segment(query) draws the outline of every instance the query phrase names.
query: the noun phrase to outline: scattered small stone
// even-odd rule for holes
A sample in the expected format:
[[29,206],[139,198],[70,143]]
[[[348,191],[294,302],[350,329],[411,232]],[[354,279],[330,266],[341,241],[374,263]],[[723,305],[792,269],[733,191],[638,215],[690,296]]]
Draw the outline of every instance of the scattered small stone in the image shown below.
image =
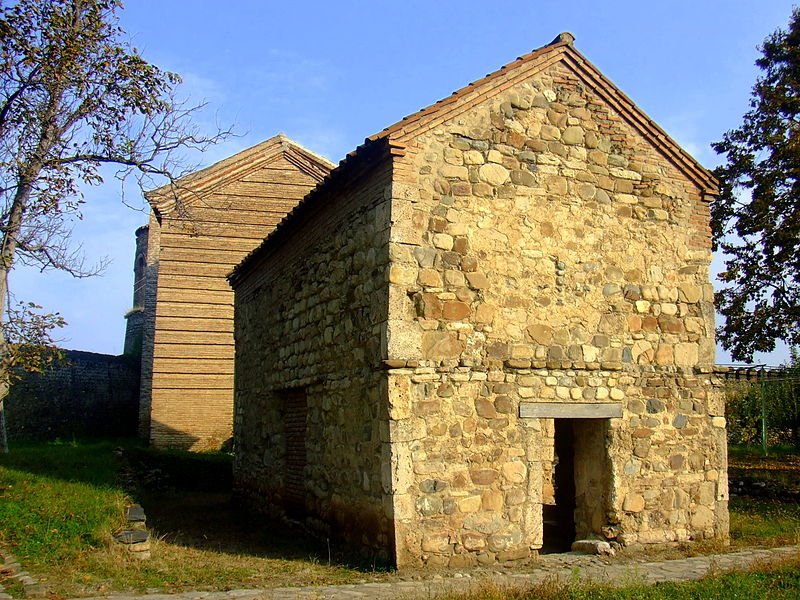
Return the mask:
[[23,585],[24,594],[26,598],[44,598],[48,596],[48,591],[46,586],[38,583],[32,583]]
[[599,540],[586,539],[584,540],[576,540],[571,547],[572,551],[603,556],[615,556],[615,551],[608,542]]

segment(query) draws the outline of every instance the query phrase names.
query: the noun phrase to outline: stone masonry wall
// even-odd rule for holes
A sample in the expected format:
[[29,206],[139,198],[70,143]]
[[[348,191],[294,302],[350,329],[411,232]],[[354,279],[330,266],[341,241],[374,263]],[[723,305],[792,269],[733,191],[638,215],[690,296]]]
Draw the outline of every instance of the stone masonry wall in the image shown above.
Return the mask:
[[141,379],[139,397],[138,436],[149,441],[151,432],[151,416],[152,380],[154,353],[156,305],[158,286],[158,272],[160,248],[160,239],[161,225],[152,210],[149,219],[144,284],[141,335],[142,339],[141,360]]
[[125,356],[113,356],[88,352],[66,350],[64,362],[46,370],[40,374],[22,374],[22,378],[12,385],[6,401],[9,435],[12,440],[24,438],[47,439],[93,436],[117,437],[134,435],[136,430],[138,399],[138,364]]
[[605,454],[576,448],[576,535],[599,535],[623,543],[653,543],[728,536],[725,425],[721,395],[710,375],[714,357],[713,291],[709,279],[708,204],[701,191],[564,65],[559,64],[408,142],[407,155],[396,163],[392,205],[389,343],[389,414],[398,564],[468,564],[524,557],[542,546],[542,504],[552,497],[553,420],[518,417],[521,403],[608,404],[621,407],[623,417],[575,422]]
[[[357,187],[340,187],[336,197],[317,198],[317,211],[302,226],[301,232],[273,246],[274,250],[235,289],[236,382],[235,387],[235,484],[238,493],[249,498],[258,509],[305,519],[306,524],[325,533],[334,543],[342,539],[388,561],[392,545],[391,506],[388,494],[388,458],[385,373],[381,361],[386,319],[390,170],[385,158],[371,171],[363,174]],[[296,415],[298,395],[307,401],[307,417]],[[306,455],[297,455],[298,443]]]

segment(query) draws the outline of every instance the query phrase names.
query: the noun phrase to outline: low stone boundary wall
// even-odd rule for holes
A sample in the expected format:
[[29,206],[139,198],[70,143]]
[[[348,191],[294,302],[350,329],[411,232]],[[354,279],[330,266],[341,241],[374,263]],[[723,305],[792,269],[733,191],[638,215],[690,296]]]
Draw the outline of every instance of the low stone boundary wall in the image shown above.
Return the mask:
[[9,439],[48,439],[90,436],[119,437],[136,435],[138,414],[139,362],[127,356],[116,356],[65,349],[65,360],[39,374],[26,374],[12,386],[5,403]]
[[0,600],[12,600],[12,596],[6,592],[1,582],[6,581],[16,582],[22,586],[25,598],[43,598],[47,597],[47,588],[27,572],[23,570],[16,558],[11,554],[0,548]]

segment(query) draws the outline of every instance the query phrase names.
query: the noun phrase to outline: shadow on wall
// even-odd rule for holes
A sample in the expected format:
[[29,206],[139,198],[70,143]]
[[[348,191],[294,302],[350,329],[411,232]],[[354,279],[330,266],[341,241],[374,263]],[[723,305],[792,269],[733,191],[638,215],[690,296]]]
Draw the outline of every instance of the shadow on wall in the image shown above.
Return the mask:
[[139,361],[132,357],[107,355],[80,351],[64,350],[65,360],[39,374],[25,374],[12,386],[5,403],[9,437],[13,439],[29,439],[46,440],[91,437],[127,437],[136,435],[139,397]]
[[221,448],[222,441],[216,442],[213,439],[207,447],[197,447],[200,438],[184,431],[176,429],[157,420],[153,420],[150,424],[150,437],[149,442],[150,446],[162,450],[206,451],[215,451]]

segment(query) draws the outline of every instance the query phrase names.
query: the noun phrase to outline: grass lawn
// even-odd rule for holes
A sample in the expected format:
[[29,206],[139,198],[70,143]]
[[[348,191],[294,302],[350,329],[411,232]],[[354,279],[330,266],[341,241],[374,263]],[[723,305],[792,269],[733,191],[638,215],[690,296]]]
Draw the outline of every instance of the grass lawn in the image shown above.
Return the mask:
[[[378,565],[357,563],[339,549],[237,510],[230,498],[230,456],[154,451],[140,447],[134,440],[15,445],[10,455],[0,458],[0,544],[14,552],[25,567],[51,589],[53,598],[131,591],[179,591],[389,581],[397,575],[381,570]],[[800,597],[799,563],[780,569],[765,569],[758,573],[724,575],[696,583],[646,588],[626,588],[625,592],[596,587],[545,586],[521,595],[486,587],[476,598],[657,598]],[[731,499],[731,531],[733,546],[768,546],[800,542],[800,503],[769,497]],[[152,559],[143,562],[131,558],[112,542],[112,532],[122,526],[123,507],[135,499],[145,507],[153,538]],[[760,469],[776,480],[800,475],[800,460],[778,456],[765,462],[731,453],[731,471]],[[124,445],[127,465],[135,473],[139,486],[132,492],[122,488],[119,473],[121,463],[113,449]],[[736,590],[738,595],[714,595],[716,587],[723,591]],[[775,595],[752,594],[765,591]]]
[[527,589],[511,589],[488,585],[473,594],[442,596],[441,600],[660,600],[664,599],[679,600],[750,600],[759,599],[782,600],[796,600],[800,595],[800,559],[769,567],[765,567],[749,572],[740,572],[710,576],[696,582],[674,583],[662,583],[650,586],[638,585],[625,586],[621,588],[588,584],[575,585],[552,583],[546,583]]
[[113,457],[111,443],[71,445],[53,443],[46,445],[28,445],[15,447],[12,454],[0,458],[0,542],[24,560],[26,569],[35,572],[45,572],[63,569],[75,561],[81,561],[87,553],[106,550],[112,531],[121,525],[126,496],[117,484],[117,465]]
[[729,451],[729,480],[734,490],[739,482],[744,482],[753,495],[732,496],[730,503],[731,529],[731,541],[734,546],[780,545],[800,544],[800,457],[799,453],[784,448],[772,449],[767,457],[763,456],[758,448],[731,447]]
[[[230,468],[230,458],[223,455],[191,455],[187,453],[161,453],[135,447],[137,442],[127,440],[72,443],[24,444],[13,446],[9,455],[0,458],[0,544],[12,551],[26,568],[51,589],[54,597],[73,597],[125,591],[169,591],[341,583],[369,580],[386,575],[344,566],[334,560],[328,566],[328,548],[283,528],[243,517],[232,507],[229,495],[215,488],[230,485],[219,474]],[[124,507],[134,501],[122,487],[118,474],[120,462],[113,450],[121,444],[126,447],[129,460],[148,485],[134,494],[145,505],[152,537],[152,559],[143,562],[130,557],[112,542],[112,532],[123,526]]]

